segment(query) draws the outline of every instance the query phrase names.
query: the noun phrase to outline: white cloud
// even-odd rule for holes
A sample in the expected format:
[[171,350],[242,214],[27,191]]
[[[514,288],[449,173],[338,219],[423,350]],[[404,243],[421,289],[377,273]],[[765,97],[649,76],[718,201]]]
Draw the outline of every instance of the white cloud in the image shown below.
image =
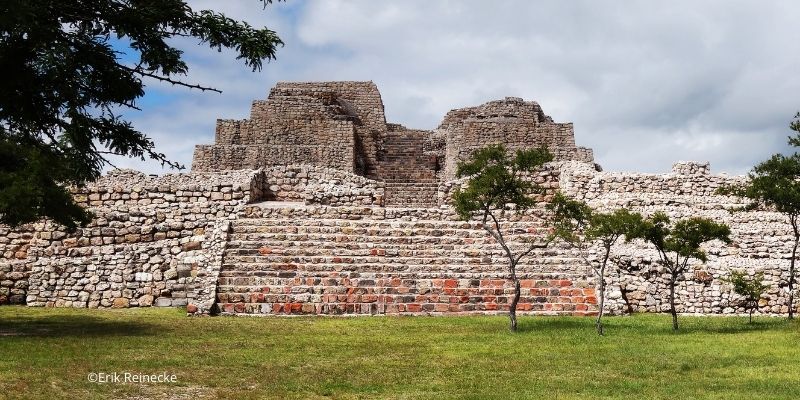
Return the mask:
[[261,73],[252,73],[228,52],[219,53],[189,44],[190,80],[218,86],[225,91],[221,96],[153,85],[175,96],[159,110],[148,109],[133,121],[156,140],[163,151],[189,165],[192,145],[211,142],[215,118],[245,118],[251,99],[263,98],[277,80],[374,80],[381,91],[389,120],[418,128],[434,128],[448,110],[512,95],[538,101],[556,121],[574,122],[578,144],[594,148],[597,161],[609,170],[666,171],[672,162],[682,159],[709,160],[714,170],[740,173],[770,154],[785,148],[786,125],[799,107],[800,27],[792,18],[800,12],[800,3],[789,1],[676,1],[663,4],[649,1],[608,2],[584,1],[425,1],[323,0],[272,4],[263,11],[258,1],[191,1],[193,9],[209,7],[277,31],[287,44]]

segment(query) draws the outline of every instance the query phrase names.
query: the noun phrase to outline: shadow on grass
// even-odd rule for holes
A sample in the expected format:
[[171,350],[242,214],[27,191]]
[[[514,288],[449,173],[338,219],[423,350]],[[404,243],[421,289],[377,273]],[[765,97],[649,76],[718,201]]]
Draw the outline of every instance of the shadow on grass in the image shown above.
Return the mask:
[[672,328],[671,316],[665,312],[658,314],[639,314],[611,319],[613,327],[622,331],[639,332],[654,335],[677,335],[700,334],[741,334],[751,332],[780,331],[790,327],[792,322],[782,318],[774,318],[758,319],[749,324],[746,317],[696,316],[678,316],[679,328],[676,332]]
[[[669,314],[635,314],[631,316],[606,317],[602,320],[607,335],[617,333],[632,333],[652,335],[678,335],[703,333],[714,334],[739,334],[751,332],[778,331],[785,330],[793,325],[793,322],[782,318],[760,318],[749,323],[746,317],[737,318],[709,316],[687,317],[679,317],[679,331],[673,331]],[[526,316],[519,319],[518,333],[564,331],[582,331],[595,332],[595,317]]]
[[528,332],[543,332],[552,331],[579,330],[588,329],[594,331],[595,327],[595,322],[594,318],[584,318],[570,317],[568,318],[556,316],[527,316],[520,319],[517,331],[521,333]]
[[79,336],[85,337],[114,336],[134,336],[153,335],[159,332],[158,327],[147,323],[106,319],[85,315],[52,315],[50,316],[0,318],[0,337],[24,337],[28,336],[45,337],[56,337]]
[[[790,326],[793,322],[780,318],[774,318],[757,320],[750,323],[744,318],[741,320],[736,319],[721,321],[714,321],[714,317],[699,317],[688,322],[682,322],[679,319],[679,329],[678,334],[683,333],[704,333],[727,334],[734,334],[752,332],[759,332],[773,330],[783,330]],[[670,324],[667,327],[670,333],[673,333]],[[707,319],[710,321],[703,321]]]

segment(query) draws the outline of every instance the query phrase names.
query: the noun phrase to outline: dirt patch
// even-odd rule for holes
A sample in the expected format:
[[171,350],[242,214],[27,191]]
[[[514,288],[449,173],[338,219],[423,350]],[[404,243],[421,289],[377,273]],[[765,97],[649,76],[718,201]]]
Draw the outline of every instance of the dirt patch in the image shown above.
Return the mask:
[[209,388],[198,386],[163,386],[159,387],[147,386],[139,386],[138,393],[119,398],[126,400],[194,400],[211,399],[215,398],[213,390]]

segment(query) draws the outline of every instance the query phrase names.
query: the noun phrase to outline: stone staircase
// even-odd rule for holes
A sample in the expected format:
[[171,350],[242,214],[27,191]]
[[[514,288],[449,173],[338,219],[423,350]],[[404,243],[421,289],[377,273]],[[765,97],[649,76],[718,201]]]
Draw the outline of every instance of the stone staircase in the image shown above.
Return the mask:
[[[377,209],[360,209],[344,215],[340,208],[305,207],[261,210],[262,215],[236,220],[233,225],[218,282],[217,299],[220,311],[227,314],[390,314],[491,313],[507,310],[513,290],[507,280],[507,269],[501,249],[490,240],[477,224],[453,220],[417,219],[407,216],[395,218],[364,215]],[[518,267],[523,289],[519,312],[585,315],[596,311],[593,285],[587,276],[588,268],[580,266],[580,260],[572,256],[556,256],[554,250],[537,251]],[[511,222],[510,240],[517,240],[540,227],[534,221]],[[570,254],[561,249],[558,254]]]
[[415,183],[394,182],[386,180],[385,185],[385,197],[384,204],[388,207],[408,207],[412,208],[425,207],[436,207],[438,204],[437,196],[438,186],[438,181],[432,180],[422,181]]
[[436,174],[436,160],[424,155],[423,147],[427,133],[423,131],[397,131],[388,133],[384,145],[386,155],[379,165],[379,176],[385,183],[385,205],[389,207],[437,207],[437,200],[438,180]]

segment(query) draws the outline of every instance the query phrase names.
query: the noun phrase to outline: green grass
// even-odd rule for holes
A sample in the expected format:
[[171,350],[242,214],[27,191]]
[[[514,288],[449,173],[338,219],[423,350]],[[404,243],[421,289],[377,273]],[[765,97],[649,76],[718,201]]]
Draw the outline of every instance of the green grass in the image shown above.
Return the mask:
[[[647,315],[607,319],[607,337],[596,336],[591,318],[547,317],[522,317],[518,334],[508,333],[506,317],[238,318],[232,317],[188,318],[178,309],[135,309],[110,311],[13,307],[0,307],[0,398],[179,398],[196,400],[206,398],[337,398],[445,399],[524,398],[568,399],[573,398],[717,398],[721,399],[800,398],[800,324],[770,317],[748,324],[745,318],[681,317],[681,332],[672,334],[668,315]],[[175,373],[177,384],[93,384],[86,379],[89,372]]]

